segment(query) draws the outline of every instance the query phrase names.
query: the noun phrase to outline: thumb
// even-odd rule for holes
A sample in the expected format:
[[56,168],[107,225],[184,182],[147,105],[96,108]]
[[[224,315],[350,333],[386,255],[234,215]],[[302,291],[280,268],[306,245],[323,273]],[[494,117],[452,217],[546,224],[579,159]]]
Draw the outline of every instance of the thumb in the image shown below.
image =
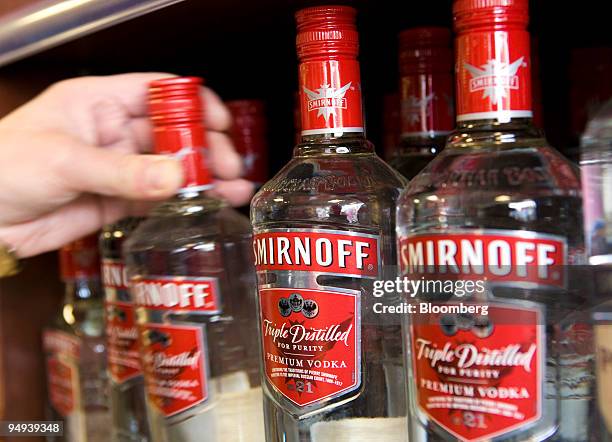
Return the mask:
[[62,181],[65,187],[72,191],[98,194],[128,199],[151,200],[165,199],[176,193],[183,183],[183,173],[181,163],[177,160],[170,157],[157,155],[129,154],[113,150],[85,145],[75,140],[63,145],[65,151],[64,160],[56,161],[57,166],[55,172]]

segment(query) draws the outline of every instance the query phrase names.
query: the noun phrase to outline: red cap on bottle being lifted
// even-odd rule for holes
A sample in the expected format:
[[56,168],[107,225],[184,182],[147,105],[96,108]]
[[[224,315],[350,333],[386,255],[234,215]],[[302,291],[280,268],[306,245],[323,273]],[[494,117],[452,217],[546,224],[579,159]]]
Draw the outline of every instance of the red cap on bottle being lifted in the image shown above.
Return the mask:
[[150,83],[149,88],[149,105],[150,117],[153,124],[155,143],[155,153],[174,156],[183,162],[185,181],[182,191],[203,190],[212,186],[212,176],[206,162],[207,151],[203,118],[203,106],[201,94],[202,79],[197,77],[175,77],[157,80]]

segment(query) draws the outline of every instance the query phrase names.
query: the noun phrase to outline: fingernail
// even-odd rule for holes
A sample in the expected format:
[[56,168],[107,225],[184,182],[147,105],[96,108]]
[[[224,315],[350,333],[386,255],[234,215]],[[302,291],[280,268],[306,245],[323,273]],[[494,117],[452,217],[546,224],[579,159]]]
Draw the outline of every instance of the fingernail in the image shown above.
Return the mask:
[[148,193],[155,194],[160,193],[164,193],[177,190],[180,186],[182,182],[182,169],[178,161],[171,159],[154,159],[147,167],[145,175],[146,184]]

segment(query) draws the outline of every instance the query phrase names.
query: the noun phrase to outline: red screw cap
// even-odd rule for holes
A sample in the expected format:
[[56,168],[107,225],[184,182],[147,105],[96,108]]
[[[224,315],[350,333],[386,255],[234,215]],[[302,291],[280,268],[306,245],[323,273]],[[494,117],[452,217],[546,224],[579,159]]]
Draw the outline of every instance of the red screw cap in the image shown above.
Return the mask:
[[461,32],[471,28],[484,28],[504,30],[510,27],[525,27],[529,19],[529,9],[528,0],[455,0],[453,7],[455,30]]
[[358,35],[355,24],[356,12],[354,8],[346,6],[318,6],[302,9],[295,14],[298,32],[296,40],[298,57],[303,58],[325,55],[352,56],[358,56]]

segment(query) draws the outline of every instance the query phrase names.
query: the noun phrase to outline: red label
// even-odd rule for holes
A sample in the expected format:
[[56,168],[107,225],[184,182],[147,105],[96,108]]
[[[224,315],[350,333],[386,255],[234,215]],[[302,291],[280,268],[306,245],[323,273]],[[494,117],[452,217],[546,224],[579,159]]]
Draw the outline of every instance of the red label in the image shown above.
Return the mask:
[[108,346],[107,351],[108,365],[108,369],[110,376],[114,382],[119,383],[125,382],[141,374],[141,368],[138,341],[138,333],[135,318],[135,313],[133,305],[128,302],[114,302],[106,301],[106,331]]
[[564,238],[556,236],[523,231],[483,230],[484,231],[463,231],[455,233],[423,234],[407,237],[400,237],[399,242],[400,264],[403,272],[420,275],[433,279],[459,277],[463,279],[488,280],[492,282],[522,282],[557,287],[565,286],[566,242]]
[[204,345],[203,328],[195,326],[187,326],[152,324],[142,324],[140,331],[141,335],[143,362],[146,390],[150,401],[167,417],[177,414],[205,401],[208,397],[207,384],[207,353]]
[[69,244],[65,246],[59,251],[60,259],[60,267],[62,279],[67,280],[71,280],[79,278],[91,278],[99,276],[100,272],[100,260],[97,241],[97,236],[91,235],[82,239]]
[[[103,284],[105,289],[114,289],[127,290],[129,285],[125,267],[123,263],[119,260],[103,259],[102,266],[102,274]],[[107,297],[110,291],[106,290]]]
[[354,59],[340,59],[336,60],[325,60],[304,62],[300,64],[300,86],[302,129],[302,135],[307,135],[352,132],[364,132],[361,96],[361,85],[358,60]]
[[450,132],[454,127],[453,90],[453,77],[451,73],[433,73],[429,74],[422,74],[406,75],[401,78],[401,128],[402,136],[431,136]]
[[80,352],[80,342],[77,337],[71,335],[65,332],[54,330],[46,330],[43,335],[43,347],[47,356],[47,384],[50,403],[61,415],[65,417],[72,413],[77,406],[78,396],[78,363]]
[[457,121],[487,119],[496,119],[501,122],[506,122],[513,118],[532,117],[531,97],[530,45],[528,32],[520,30],[510,31],[490,31],[470,32],[457,36]]
[[544,357],[542,317],[537,309],[495,306],[489,305],[488,316],[471,316],[447,314],[419,314],[416,324],[412,325],[411,341],[412,347],[413,381],[417,392],[417,404],[422,413],[461,441],[474,441],[489,440],[540,419],[542,404],[542,373]]
[[142,278],[137,276],[131,279],[131,291],[135,306],[172,311],[193,312],[211,314],[220,312],[221,305],[217,278],[208,277],[168,277]]
[[266,270],[273,271],[308,271],[350,276],[376,278],[378,274],[379,251],[378,246],[378,236],[353,232],[326,230],[277,229],[255,234],[253,245],[256,267],[258,271]]
[[360,322],[359,318],[360,306],[359,292],[353,291],[342,292],[301,289],[276,288],[272,289],[260,289],[260,298],[264,367],[265,376],[269,383],[285,397],[300,407],[314,404],[346,393],[359,387],[361,383],[361,373]]

